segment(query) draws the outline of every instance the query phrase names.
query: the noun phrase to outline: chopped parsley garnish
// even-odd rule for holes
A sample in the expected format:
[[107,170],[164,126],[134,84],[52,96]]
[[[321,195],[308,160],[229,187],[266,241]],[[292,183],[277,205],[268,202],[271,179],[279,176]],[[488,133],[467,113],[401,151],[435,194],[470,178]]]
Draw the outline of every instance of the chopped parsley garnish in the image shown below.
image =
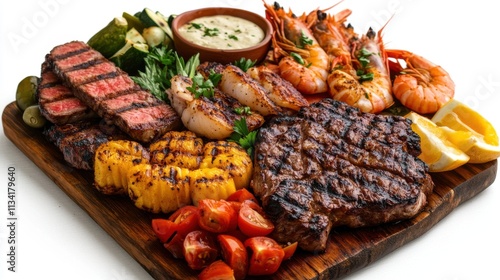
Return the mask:
[[234,109],[235,113],[239,115],[249,115],[253,112],[251,112],[251,108],[247,106],[242,106],[244,107],[239,107]]
[[218,36],[220,32],[218,28],[205,28],[204,31],[204,35],[202,36],[207,36],[211,37]]
[[296,62],[302,65],[306,64],[305,63],[305,62],[301,55],[297,53],[293,52],[291,52],[290,55]]
[[238,41],[239,40],[237,36],[235,35],[228,35],[228,38],[233,40]]
[[313,40],[305,35],[303,31],[299,40],[299,44],[298,46],[299,48],[303,48],[307,45],[311,45],[313,44]]
[[356,74],[358,75],[359,79],[360,82],[369,81],[373,80],[374,76],[374,74],[372,73],[368,73],[367,70],[371,66],[369,65],[370,61],[370,58],[368,58],[372,55],[376,55],[376,53],[369,52],[366,48],[362,48],[358,53],[357,58],[361,65],[361,68],[357,69]]
[[214,89],[221,79],[222,75],[218,73],[216,73],[212,70],[207,80],[205,80],[203,76],[198,72],[192,79],[193,83],[192,86],[186,88],[190,91],[190,92],[194,94],[195,98],[199,98],[202,96],[208,98],[213,98],[215,90]]

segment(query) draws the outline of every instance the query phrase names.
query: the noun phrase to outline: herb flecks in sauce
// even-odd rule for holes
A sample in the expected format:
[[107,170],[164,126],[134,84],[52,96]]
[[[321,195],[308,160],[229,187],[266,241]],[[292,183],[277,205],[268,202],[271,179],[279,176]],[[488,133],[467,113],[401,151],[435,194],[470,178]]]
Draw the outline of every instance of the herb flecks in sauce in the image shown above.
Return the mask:
[[190,22],[181,27],[179,31],[185,39],[201,46],[220,49],[240,49],[249,47],[257,44],[262,41],[265,35],[263,30],[259,26],[252,22],[245,19],[228,15],[219,15],[213,16],[201,17]]

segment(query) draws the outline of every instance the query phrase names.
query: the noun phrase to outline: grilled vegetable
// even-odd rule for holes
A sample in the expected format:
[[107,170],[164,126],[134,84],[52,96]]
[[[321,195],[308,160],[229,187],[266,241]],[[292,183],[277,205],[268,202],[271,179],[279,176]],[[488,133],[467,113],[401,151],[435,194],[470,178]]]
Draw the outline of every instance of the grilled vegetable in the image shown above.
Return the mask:
[[138,32],[142,33],[142,32],[145,27],[144,23],[136,16],[128,13],[127,12],[123,12],[122,15],[123,18],[125,18],[128,24],[128,29],[135,28]]
[[149,47],[146,41],[142,36],[135,28],[131,28],[126,34],[126,37],[124,43],[120,49],[109,58],[113,62],[119,67],[126,72],[131,75],[137,74],[137,71],[144,69],[145,65],[144,58],[148,55],[149,51]]
[[248,187],[249,185],[253,168],[252,160],[245,150],[239,145],[233,142],[223,141],[218,141],[216,142],[210,142],[205,144],[203,153],[205,154],[199,168],[205,168],[216,167],[228,171],[229,175],[233,178],[236,190]]
[[196,206],[198,205],[198,201],[202,199],[226,199],[230,195],[236,191],[234,181],[231,177],[228,172],[219,168],[202,168],[191,171],[189,175],[190,179],[190,192],[192,203]]
[[157,141],[150,145],[151,163],[163,165],[171,165],[192,170],[198,168],[202,158],[203,150],[203,140],[190,131],[184,131],[180,132],[170,131],[165,134]]
[[181,207],[191,203],[189,183],[190,185],[190,180],[188,176],[190,170],[174,166],[163,166],[147,164],[140,164],[129,169],[127,174],[128,182],[128,193],[135,206],[153,213],[166,213],[173,212]]
[[167,37],[169,43],[165,45],[167,45],[168,46],[170,42],[172,42],[173,35],[169,24],[168,23],[168,19],[164,15],[159,12],[155,12],[152,10],[148,8],[144,8],[142,12],[139,14],[138,18],[144,23],[146,27],[156,26],[161,28],[165,33]]
[[101,192],[105,194],[126,194],[128,185],[127,180],[127,170],[136,165],[149,162],[149,155],[144,147],[137,142],[125,140],[112,140],[99,146],[96,151],[94,165],[94,186]]
[[87,44],[101,53],[101,54],[107,58],[109,58],[124,46],[126,41],[125,42],[126,34],[128,29],[128,25],[127,20],[123,17],[116,17],[110,22],[104,28],[99,31],[88,40]]
[[159,27],[155,26],[150,26],[152,27],[145,28],[142,33],[142,35],[147,42],[147,44],[151,47],[155,47],[160,45],[165,42],[166,38],[166,35],[164,31]]

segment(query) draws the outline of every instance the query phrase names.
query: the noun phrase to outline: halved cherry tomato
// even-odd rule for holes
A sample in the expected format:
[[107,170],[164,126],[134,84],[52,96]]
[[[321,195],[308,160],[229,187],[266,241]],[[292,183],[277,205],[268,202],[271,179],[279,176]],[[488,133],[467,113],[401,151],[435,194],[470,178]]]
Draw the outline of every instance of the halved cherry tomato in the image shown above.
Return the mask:
[[176,233],[173,237],[169,238],[167,242],[163,244],[166,249],[171,253],[174,258],[180,259],[184,258],[184,240],[185,236],[181,236],[180,234]]
[[291,258],[294,254],[298,246],[298,242],[293,242],[293,243],[285,245],[282,246],[285,253],[283,260],[287,260]]
[[166,219],[158,218],[152,220],[152,228],[155,234],[160,241],[160,242],[164,243],[171,237],[174,232],[171,228],[172,228],[173,224],[172,222]]
[[153,219],[152,224],[153,230],[158,238],[163,243],[167,242],[170,239],[177,233],[184,237],[188,233],[199,228],[198,223],[198,210],[195,206],[189,205],[180,208],[170,215],[168,219]]
[[198,276],[198,280],[235,280],[231,267],[223,261],[221,260],[217,260],[212,263],[201,271],[201,272]]
[[212,232],[217,233],[221,233],[237,229],[237,213],[229,202],[224,200],[203,199],[198,202],[199,220],[199,224],[202,229]]
[[274,225],[270,220],[266,218],[263,210],[258,204],[250,200],[247,200],[242,203],[239,213],[238,218],[238,226],[241,231],[246,235],[251,237],[254,236],[264,236],[270,234],[274,229]]
[[245,188],[242,188],[231,194],[226,200],[228,201],[232,201],[243,202],[246,200],[251,200],[257,203],[258,202],[255,196],[249,191]]
[[282,247],[273,239],[268,237],[262,236],[258,236],[256,237],[252,237],[248,239],[244,242],[245,247],[251,251],[249,263],[248,275],[269,275],[275,273],[279,268],[284,257],[285,253]]
[[246,249],[244,245],[237,237],[225,234],[221,234],[217,236],[221,249],[222,259],[231,267],[234,272],[235,279],[243,279],[246,277],[248,266],[248,255]]
[[187,234],[185,238],[183,243],[184,247],[184,257],[189,267],[195,270],[200,270],[212,263],[214,261],[215,261],[218,255],[218,250],[216,242],[214,237],[208,232],[199,230],[195,230]]

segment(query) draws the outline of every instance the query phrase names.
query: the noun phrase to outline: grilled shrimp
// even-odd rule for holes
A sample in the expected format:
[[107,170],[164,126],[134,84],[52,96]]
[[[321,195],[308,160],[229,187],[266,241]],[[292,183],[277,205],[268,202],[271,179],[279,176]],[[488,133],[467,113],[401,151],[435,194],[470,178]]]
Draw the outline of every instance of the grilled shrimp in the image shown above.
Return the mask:
[[[306,21],[318,43],[325,51],[329,57],[330,61],[330,72],[334,69],[341,69],[345,72],[351,73],[355,76],[355,70],[353,69],[351,57],[351,48],[349,44],[349,39],[346,35],[345,28],[343,23],[352,12],[351,10],[346,9],[334,15],[328,14],[322,10],[317,9],[309,14],[306,19]],[[332,7],[325,9],[326,11]]]
[[[455,85],[450,76],[443,68],[424,58],[411,52],[403,50],[387,50],[388,57],[390,58],[389,63],[391,70],[396,73],[392,89],[395,97],[405,106],[412,110],[421,114],[429,114],[434,113],[448,101],[454,97]],[[404,68],[401,60],[407,65]]]
[[251,108],[251,110],[264,116],[275,115],[281,111],[279,107],[269,98],[266,91],[259,83],[254,80],[246,73],[236,66],[232,65],[224,65],[211,62],[199,64],[198,71],[207,78],[211,71],[222,75],[221,79],[218,85],[219,89],[224,93],[237,100],[242,104]]
[[353,64],[354,68],[358,71],[357,75],[338,69],[333,70],[328,77],[329,92],[332,98],[338,100],[345,102],[350,105],[358,108],[364,112],[377,113],[389,107],[393,104],[393,98],[391,90],[391,83],[388,62],[381,38],[381,34],[382,28],[377,34],[370,28],[368,32],[359,41],[354,43],[352,52]]
[[251,67],[247,70],[247,74],[252,78],[261,84],[266,91],[268,96],[274,103],[280,107],[297,111],[302,107],[310,105],[300,92],[289,82],[281,77],[271,69],[264,65]]
[[[234,121],[243,117],[235,112],[235,109],[244,106],[236,100],[215,89],[215,96],[212,98],[201,96],[197,99],[187,88],[192,86],[192,80],[184,76],[176,75],[171,80],[171,88],[167,90],[167,94],[172,106],[181,117],[182,122],[186,128],[200,136],[206,137],[210,139],[224,139],[230,136],[233,131]],[[259,127],[264,123],[264,118],[256,112],[245,116],[247,125],[250,131],[254,130]]]
[[326,81],[328,73],[329,63],[327,54],[321,47],[316,40],[305,23],[305,18],[297,18],[291,11],[287,12],[275,2],[274,7],[264,2],[266,17],[271,23],[274,29],[273,40],[273,51],[279,67],[281,77],[288,81],[298,90],[304,94],[313,94],[327,92],[327,85]]

